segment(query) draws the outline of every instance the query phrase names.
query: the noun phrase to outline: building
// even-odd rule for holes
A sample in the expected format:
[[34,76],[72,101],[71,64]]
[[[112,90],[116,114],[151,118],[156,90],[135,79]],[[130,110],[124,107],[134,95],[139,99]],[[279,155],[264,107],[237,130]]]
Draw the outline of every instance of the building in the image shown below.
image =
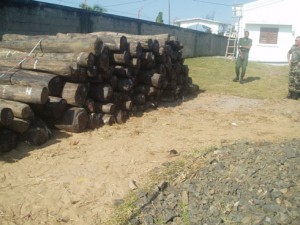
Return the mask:
[[295,37],[300,35],[300,13],[298,12],[299,0],[259,0],[242,5],[242,13],[240,19],[239,37],[242,37],[245,30],[250,31],[250,37],[253,41],[249,57],[250,60],[254,61],[269,62],[282,63],[287,62],[287,52],[294,43]]

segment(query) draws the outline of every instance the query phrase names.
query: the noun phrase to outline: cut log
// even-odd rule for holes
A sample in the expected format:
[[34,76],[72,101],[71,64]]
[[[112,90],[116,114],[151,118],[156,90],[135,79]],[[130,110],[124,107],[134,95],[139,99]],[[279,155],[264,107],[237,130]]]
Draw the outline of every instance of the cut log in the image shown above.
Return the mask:
[[95,101],[91,98],[86,98],[84,105],[84,107],[88,113],[92,113],[96,112]]
[[128,50],[131,56],[132,57],[136,58],[140,58],[141,57],[143,52],[143,48],[140,42],[138,41],[133,41],[129,43],[128,44]]
[[136,105],[144,105],[146,101],[146,98],[144,94],[140,93],[135,93],[132,97],[133,103]]
[[4,69],[0,68],[0,84],[9,84],[14,85],[34,87],[35,86],[42,86],[47,87],[49,91],[49,95],[56,96],[60,96],[64,83],[61,77],[59,76],[47,73],[29,71],[17,69]]
[[29,121],[18,118],[14,118],[12,122],[8,127],[10,129],[17,133],[23,133],[27,131],[29,129],[30,123]]
[[25,119],[28,119],[29,117],[33,117],[34,114],[32,110],[28,104],[27,106],[27,104],[15,101],[11,101],[2,99],[0,99],[0,106],[9,108],[13,111],[14,117]]
[[103,41],[99,38],[95,36],[88,36],[90,37],[74,38],[68,38],[70,37],[62,38],[44,38],[39,40],[37,39],[20,40],[8,41],[4,41],[0,42],[0,48],[12,49],[24,52],[31,52],[35,46],[37,46],[34,52],[53,53],[68,53],[89,52],[99,56],[103,47]]
[[70,132],[78,133],[83,131],[86,128],[88,120],[88,115],[85,109],[84,108],[72,107],[73,108],[68,109],[58,121],[54,124],[56,128]]
[[112,75],[109,80],[109,83],[114,91],[115,90],[118,88],[118,80],[119,80],[117,76],[113,75]]
[[20,139],[29,144],[35,146],[39,146],[45,143],[50,139],[51,133],[50,129],[48,127],[41,119],[35,118],[35,119],[31,121],[30,126],[25,132],[20,135]]
[[107,125],[111,125],[115,123],[116,122],[115,119],[114,115],[107,114],[103,114],[101,120],[102,118],[103,123]]
[[22,102],[27,103],[41,104],[45,104],[46,103],[48,99],[49,93],[48,89],[45,87],[26,87],[15,85],[0,85],[0,98],[8,100],[13,100]]
[[158,89],[150,85],[143,84],[140,84],[136,85],[134,89],[135,89],[135,92],[141,93],[147,96],[156,96],[158,93]]
[[0,130],[0,153],[5,153],[10,151],[16,147],[18,142],[18,135],[13,131],[9,129],[5,128],[1,129]]
[[83,106],[85,102],[87,96],[88,90],[87,85],[79,83],[72,83],[66,82],[63,88],[62,94],[62,98],[66,100],[68,104],[72,105],[73,106]]
[[7,126],[11,124],[13,120],[14,116],[13,112],[10,108],[4,107],[1,105],[0,106],[0,126]]
[[31,108],[35,111],[34,112],[43,118],[48,122],[48,121],[51,122],[54,120],[59,119],[67,109],[68,107],[67,102],[65,99],[57,97],[51,96],[49,96],[49,100],[44,104],[43,105],[31,104]]
[[95,129],[100,127],[103,123],[102,118],[102,114],[100,113],[90,113],[88,117],[89,117],[88,119],[87,128],[91,129]]
[[141,69],[152,69],[156,66],[155,57],[153,53],[151,52],[144,52],[141,57]]
[[120,124],[125,123],[128,118],[126,111],[120,110],[118,110],[115,114],[115,119],[118,124]]
[[92,98],[96,101],[98,101],[106,103],[110,101],[112,97],[113,93],[113,91],[112,87],[108,84],[100,84],[92,83],[90,87],[88,92],[88,96]]
[[166,77],[162,75],[157,73],[153,73],[153,71],[151,70],[147,71],[141,71],[138,77],[138,81],[144,84],[146,84],[159,88],[161,88],[163,84],[165,78]]
[[132,111],[133,106],[133,102],[130,100],[123,102],[122,107],[121,106],[122,110],[131,111]]
[[120,78],[132,78],[133,76],[133,69],[131,68],[127,68],[123,66],[121,66],[117,65],[113,67],[113,74]]
[[104,103],[95,102],[95,111],[98,113],[113,114],[115,113],[116,108],[115,104],[111,103],[103,104]]
[[[2,59],[0,61],[0,67],[7,67],[20,69],[27,70],[40,71],[55,74],[57,75],[70,77],[83,79],[82,78],[82,76],[87,76],[87,69],[85,68],[80,68],[77,64],[73,62],[59,61],[55,59],[43,58],[28,57],[23,59],[21,58],[15,59],[11,57],[8,58]],[[85,73],[82,72],[85,71]]]
[[117,83],[117,90],[122,92],[125,91],[123,92],[128,92],[132,90],[134,85],[133,81],[131,80],[133,79],[127,78],[118,78]]
[[128,51],[124,51],[126,52],[118,53],[111,53],[110,56],[110,62],[115,65],[129,65],[130,63],[131,57]]

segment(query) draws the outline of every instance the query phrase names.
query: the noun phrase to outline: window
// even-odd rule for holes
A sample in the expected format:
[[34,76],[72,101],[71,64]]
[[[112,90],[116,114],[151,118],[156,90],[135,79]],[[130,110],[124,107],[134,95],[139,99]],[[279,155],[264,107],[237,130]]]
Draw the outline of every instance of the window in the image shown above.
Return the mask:
[[260,27],[260,38],[259,43],[262,44],[277,44],[278,34],[278,28],[266,28],[262,27],[261,29]]

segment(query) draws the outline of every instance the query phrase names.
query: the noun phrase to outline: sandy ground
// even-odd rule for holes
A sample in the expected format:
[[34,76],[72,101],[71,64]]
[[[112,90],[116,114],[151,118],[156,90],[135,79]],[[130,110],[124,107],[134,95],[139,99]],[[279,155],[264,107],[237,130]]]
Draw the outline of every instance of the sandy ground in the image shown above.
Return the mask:
[[130,190],[130,181],[134,179],[139,187],[149,171],[167,161],[173,160],[177,157],[169,157],[169,150],[176,149],[180,154],[222,143],[230,143],[238,140],[261,141],[277,141],[293,138],[300,138],[300,105],[299,101],[284,99],[279,101],[247,99],[231,96],[224,96],[201,93],[198,97],[160,106],[157,110],[143,113],[141,117],[131,117],[126,123],[121,125],[105,126],[100,129],[79,134],[60,133],[56,132],[47,144],[37,148],[30,147],[22,143],[18,148],[0,158],[0,224],[101,224],[110,214],[114,200],[124,197]]

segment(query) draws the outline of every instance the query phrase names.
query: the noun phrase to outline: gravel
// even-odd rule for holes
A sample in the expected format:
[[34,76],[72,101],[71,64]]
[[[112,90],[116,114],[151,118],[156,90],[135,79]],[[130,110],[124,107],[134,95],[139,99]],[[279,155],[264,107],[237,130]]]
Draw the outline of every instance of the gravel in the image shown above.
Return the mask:
[[144,225],[159,224],[180,225],[245,224],[277,225],[277,224],[300,225],[300,158],[300,140],[290,140],[280,143],[255,143],[241,142],[215,149],[204,156],[204,165],[193,174],[189,174],[189,178],[179,182],[171,184],[163,182],[150,193],[138,193],[139,198],[135,205],[141,210],[131,218],[129,224],[135,225],[146,224]]

